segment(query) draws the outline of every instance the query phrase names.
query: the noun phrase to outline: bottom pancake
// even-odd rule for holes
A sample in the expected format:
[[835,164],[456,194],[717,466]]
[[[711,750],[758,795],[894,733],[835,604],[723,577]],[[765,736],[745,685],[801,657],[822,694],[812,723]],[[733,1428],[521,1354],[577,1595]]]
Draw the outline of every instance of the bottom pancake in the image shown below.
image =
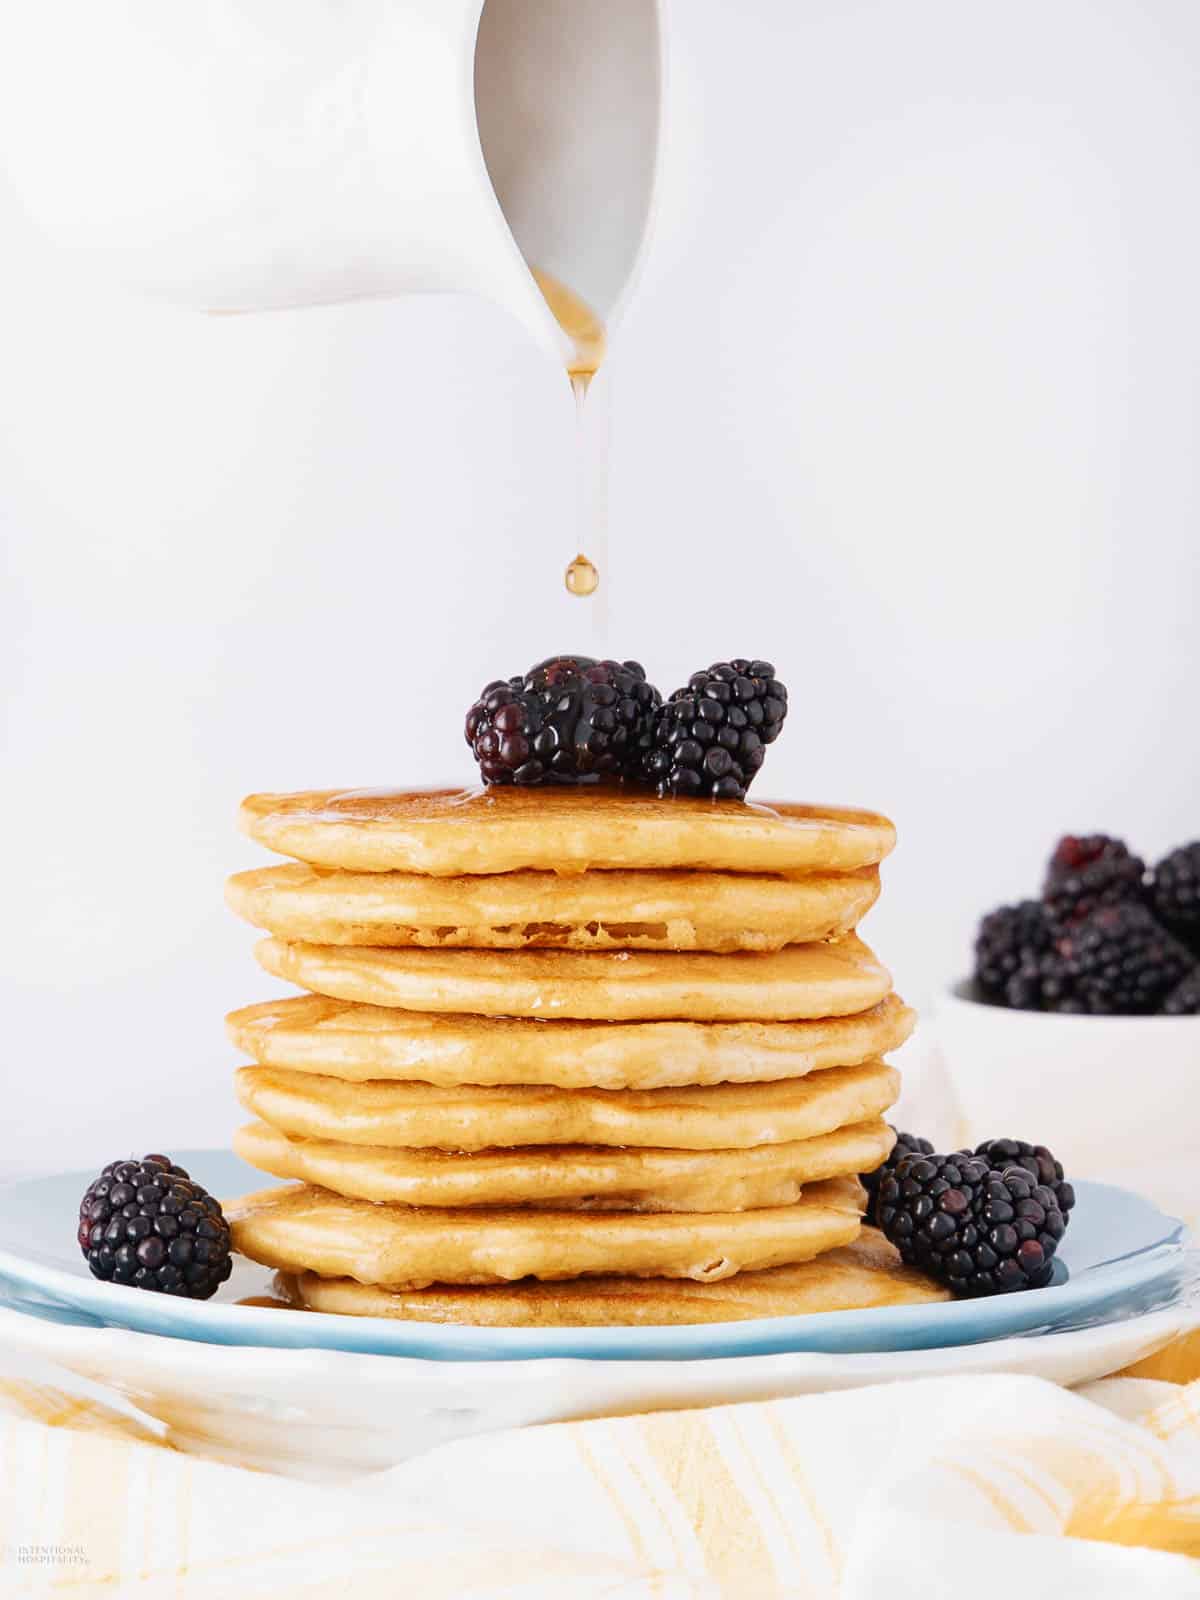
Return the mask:
[[225,1204],[235,1250],[272,1268],[406,1289],[427,1288],[431,1283],[486,1284],[533,1278],[552,1280],[594,1275],[681,1278],[710,1282],[741,1272],[803,1261],[852,1241],[859,1233],[863,1192],[856,1179],[839,1178],[810,1186],[795,1205],[736,1212],[664,1214],[517,1209],[473,1210],[380,1205],[297,1184],[258,1192]]
[[878,1117],[805,1140],[740,1149],[702,1151],[594,1146],[537,1146],[463,1152],[350,1145],[326,1139],[291,1138],[259,1121],[235,1132],[233,1148],[247,1163],[277,1177],[302,1180],[344,1196],[382,1203],[442,1207],[524,1206],[610,1210],[719,1212],[795,1204],[803,1184],[874,1170],[886,1159],[895,1142],[894,1132]]
[[600,1277],[554,1284],[531,1280],[491,1287],[439,1287],[409,1292],[391,1291],[345,1278],[325,1279],[310,1273],[277,1277],[278,1293],[290,1303],[313,1311],[433,1323],[518,1328],[686,1325],[946,1301],[950,1292],[900,1262],[899,1255],[877,1230],[865,1227],[857,1241],[804,1263],[742,1273],[718,1283],[699,1283],[684,1279]]

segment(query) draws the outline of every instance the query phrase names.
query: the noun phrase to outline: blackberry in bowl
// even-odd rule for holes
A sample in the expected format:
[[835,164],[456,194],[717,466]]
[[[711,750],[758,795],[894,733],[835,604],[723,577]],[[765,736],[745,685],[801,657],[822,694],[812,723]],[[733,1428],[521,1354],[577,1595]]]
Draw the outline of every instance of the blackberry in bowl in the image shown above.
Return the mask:
[[1167,996],[1163,1006],[1163,1013],[1168,1016],[1184,1017],[1200,1015],[1200,964],[1185,976]]
[[978,999],[1013,1010],[1129,1016],[1163,1013],[1167,997],[1198,961],[1189,939],[1200,927],[1200,844],[1186,846],[1164,858],[1148,881],[1144,861],[1121,840],[1104,834],[1063,836],[1050,857],[1041,898],[1000,907],[981,918],[975,942],[971,992]]
[[1102,906],[1061,933],[1056,942],[1057,955],[1062,959],[1064,983],[1082,1011],[1094,1015],[1137,1015],[1161,1012],[1168,995],[1194,965],[1189,952],[1139,903],[1119,903]]
[[1001,907],[985,916],[980,925],[975,944],[975,980],[984,997],[996,1003],[1026,1008],[1039,1006],[1044,997],[1044,983],[1053,957],[1056,928],[1045,905],[1039,901],[1024,901],[1014,905]]
[[1188,1160],[1200,1143],[1200,1030],[1200,961],[1191,942],[1194,875],[1200,870],[1200,849],[1187,845],[1163,858],[1150,874],[1130,844],[1109,834],[1066,834],[1051,854],[1042,895],[988,912],[979,923],[970,976],[950,986],[939,1001],[938,1026],[942,1058],[967,1125],[977,1138],[992,1129],[1035,1125],[1074,1170],[1096,1173],[1177,1155]]
[[1145,862],[1131,853],[1124,841],[1098,833],[1087,836],[1066,835],[1060,840],[1049,861],[1043,888],[1043,899],[1050,914],[1057,923],[1071,923],[1086,917],[1101,906],[1140,901],[1143,897]]
[[1153,872],[1150,902],[1155,915],[1162,925],[1186,945],[1200,963],[1200,840],[1175,849],[1156,865]]

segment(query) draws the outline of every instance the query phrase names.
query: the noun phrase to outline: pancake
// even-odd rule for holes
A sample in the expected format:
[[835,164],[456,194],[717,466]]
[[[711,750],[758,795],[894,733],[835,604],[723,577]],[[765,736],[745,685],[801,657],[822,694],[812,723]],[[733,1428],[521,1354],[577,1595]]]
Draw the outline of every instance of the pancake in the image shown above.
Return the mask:
[[789,1020],[853,1014],[879,1003],[891,989],[891,976],[856,935],[832,943],[789,946],[779,952],[724,954],[616,952],[369,949],[264,940],[255,949],[261,965],[275,976],[334,998],[421,1011],[602,1020]]
[[886,1123],[876,1118],[805,1141],[709,1151],[563,1146],[487,1150],[471,1153],[349,1145],[328,1140],[293,1140],[258,1121],[234,1133],[234,1149],[246,1162],[279,1178],[301,1180],[345,1196],[383,1203],[441,1207],[500,1206],[568,1207],[586,1210],[685,1211],[729,1211],[795,1204],[802,1184],[875,1169],[890,1153],[896,1136]]
[[319,791],[249,796],[240,807],[239,823],[249,836],[274,851],[317,865],[359,871],[402,871],[444,876],[500,873],[526,869],[578,873],[590,868],[625,869],[689,868],[736,872],[849,871],[878,864],[895,845],[895,829],[887,819],[869,811],[803,805],[658,797],[635,788],[541,788],[494,787],[477,789]]
[[548,1280],[594,1275],[685,1277],[708,1283],[740,1272],[802,1261],[851,1242],[858,1235],[863,1191],[854,1179],[836,1179],[812,1186],[795,1205],[740,1212],[657,1214],[504,1209],[475,1212],[453,1209],[382,1206],[299,1185],[261,1191],[224,1205],[237,1251],[276,1269],[401,1288],[423,1288],[432,1283],[481,1284],[532,1277]]
[[389,947],[598,950],[619,948],[680,951],[776,950],[788,944],[818,941],[852,931],[874,903],[880,889],[877,868],[842,874],[774,875],[674,871],[594,872],[568,877],[549,872],[519,871],[495,875],[447,878],[409,873],[351,873],[297,864],[240,873],[227,882],[226,903],[244,919],[282,938],[321,944]]
[[804,1078],[767,1083],[645,1090],[564,1090],[535,1086],[434,1086],[422,1083],[354,1082],[266,1067],[242,1067],[235,1074],[235,1090],[243,1106],[257,1118],[291,1137],[322,1140],[349,1145],[462,1151],[549,1145],[594,1145],[683,1150],[741,1149],[808,1139],[879,1116],[898,1097],[899,1073],[881,1061],[827,1070]]
[[261,1064],[345,1079],[418,1080],[440,1085],[538,1084],[566,1088],[639,1088],[778,1080],[879,1057],[904,1043],[915,1025],[915,1014],[893,994],[870,1010],[846,1017],[778,1023],[696,1023],[677,1021],[617,1024],[416,1013],[304,995],[249,1006],[230,1014],[226,1023],[234,1045]]
[[946,1301],[950,1292],[900,1262],[899,1254],[876,1229],[864,1227],[856,1241],[801,1264],[744,1272],[715,1283],[697,1283],[687,1279],[596,1277],[553,1284],[530,1279],[491,1287],[435,1287],[414,1291],[391,1291],[345,1278],[327,1279],[308,1273],[277,1278],[278,1293],[293,1304],[320,1312],[491,1327],[577,1327],[686,1325]]

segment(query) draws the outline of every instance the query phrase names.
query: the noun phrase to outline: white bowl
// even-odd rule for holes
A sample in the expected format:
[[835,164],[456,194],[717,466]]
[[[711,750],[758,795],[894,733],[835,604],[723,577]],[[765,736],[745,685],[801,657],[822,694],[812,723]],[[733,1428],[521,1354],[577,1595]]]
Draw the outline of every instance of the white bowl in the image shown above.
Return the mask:
[[949,1079],[971,1144],[993,1137],[1021,1137],[1046,1143],[1073,1173],[1094,1178],[1153,1163],[1186,1163],[1190,1172],[1200,1154],[1200,1017],[1136,1017],[1063,1015],[1010,1009],[978,1001],[970,981],[953,984],[939,1000],[936,1032]]

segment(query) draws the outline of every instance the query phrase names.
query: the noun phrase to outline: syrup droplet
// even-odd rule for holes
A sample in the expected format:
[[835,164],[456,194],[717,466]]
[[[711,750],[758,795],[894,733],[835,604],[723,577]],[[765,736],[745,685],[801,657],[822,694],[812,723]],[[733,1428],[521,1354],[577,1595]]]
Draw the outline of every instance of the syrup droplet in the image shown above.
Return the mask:
[[565,571],[564,580],[568,592],[579,597],[587,597],[594,593],[599,586],[600,578],[598,570],[584,554],[580,553],[571,562]]

